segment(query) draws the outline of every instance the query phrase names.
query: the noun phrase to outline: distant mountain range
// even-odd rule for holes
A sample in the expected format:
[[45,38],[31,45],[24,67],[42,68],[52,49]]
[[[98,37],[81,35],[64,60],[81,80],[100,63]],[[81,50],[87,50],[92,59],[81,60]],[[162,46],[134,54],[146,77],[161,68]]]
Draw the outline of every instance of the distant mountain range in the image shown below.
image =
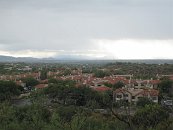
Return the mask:
[[103,63],[103,64],[107,63],[124,62],[139,63],[156,64],[162,64],[166,63],[169,64],[173,64],[173,58],[172,60],[168,59],[157,59],[149,60],[151,59],[142,60],[138,59],[140,60],[123,60],[119,59],[115,60],[108,60],[94,59],[90,59],[86,57],[76,56],[69,56],[65,55],[63,56],[59,56],[55,58],[41,58],[25,57],[18,57],[6,56],[0,55],[0,62],[19,62],[36,63],[38,62],[43,63],[72,63],[70,62],[77,63],[96,63],[98,64]]
[[39,60],[41,59],[29,57],[18,57],[6,56],[0,55],[0,62],[35,62]]
[[0,55],[0,62],[48,62],[63,61],[70,61],[79,60],[77,61],[82,60],[92,60],[88,58],[87,57],[77,56],[64,55],[58,56],[55,58],[41,58],[25,57],[16,57],[8,56]]

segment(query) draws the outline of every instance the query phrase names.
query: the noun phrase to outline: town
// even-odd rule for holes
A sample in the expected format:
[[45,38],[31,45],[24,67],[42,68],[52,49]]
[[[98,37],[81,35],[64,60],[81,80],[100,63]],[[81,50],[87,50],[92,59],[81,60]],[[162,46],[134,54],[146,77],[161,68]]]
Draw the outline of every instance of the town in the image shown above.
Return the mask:
[[[159,122],[163,123],[162,119],[159,119],[157,123],[154,117],[154,123],[147,126],[142,125],[148,122],[143,121],[141,124],[140,121],[145,119],[140,118],[137,114],[139,114],[138,110],[139,108],[144,109],[146,105],[155,104],[159,108],[150,108],[155,110],[164,108],[165,114],[163,120],[173,119],[173,114],[172,110],[173,106],[173,64],[163,64],[127,63],[116,62],[114,63],[101,64],[91,63],[90,64],[84,63],[72,63],[74,64],[56,63],[0,63],[0,88],[2,89],[1,94],[1,102],[8,100],[15,106],[19,107],[28,106],[32,106],[33,102],[30,100],[34,98],[36,102],[43,102],[47,110],[51,111],[55,109],[57,104],[65,109],[74,106],[82,107],[85,110],[94,110],[90,113],[96,113],[104,116],[107,115],[116,117],[120,122],[124,123],[126,127],[120,129],[127,129],[125,128],[133,129],[138,126],[145,128],[143,129],[154,128],[160,125]],[[20,91],[19,93],[14,93],[14,90],[10,90],[3,88],[5,83],[9,87],[10,82],[14,83],[12,87],[17,87]],[[170,123],[162,127],[171,129],[173,125],[171,121]],[[60,124],[67,129],[72,125]],[[75,126],[79,129],[83,129],[81,126]],[[40,101],[39,96],[43,100],[48,99],[45,101]],[[39,126],[42,130],[44,126]],[[89,116],[85,118],[85,120],[90,117]],[[158,117],[157,113],[154,116]],[[162,112],[161,110],[157,112]]]

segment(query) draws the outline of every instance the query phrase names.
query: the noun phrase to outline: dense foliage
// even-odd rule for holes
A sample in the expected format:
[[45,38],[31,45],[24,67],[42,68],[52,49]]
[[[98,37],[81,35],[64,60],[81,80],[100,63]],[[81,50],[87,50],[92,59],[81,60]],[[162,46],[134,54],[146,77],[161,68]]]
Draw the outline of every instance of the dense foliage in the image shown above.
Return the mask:
[[159,87],[161,93],[165,93],[169,94],[171,91],[171,90],[173,83],[171,80],[168,79],[164,79],[160,82]]
[[161,107],[162,106],[156,105],[145,105],[145,107],[138,110],[135,114],[133,120],[134,124],[145,129],[148,128],[156,128],[157,125],[162,122],[166,121],[169,117],[169,116],[168,112]]
[[20,87],[15,84],[14,82],[10,81],[0,81],[0,101],[8,100],[15,96],[18,96],[20,93]]
[[145,107],[145,105],[155,104],[152,102],[153,101],[145,97],[142,98],[141,98],[138,100],[136,105],[139,107]]
[[173,72],[173,65],[171,64],[154,64],[138,63],[124,63],[118,62],[116,63],[110,63],[105,66],[104,67],[110,70],[111,70],[112,75],[113,74],[133,74],[135,79],[137,78],[138,79],[146,79],[155,78],[153,79],[157,78],[157,74],[162,74],[160,75],[168,74],[172,74]]
[[25,78],[21,80],[25,83],[26,83],[26,87],[30,88],[30,89],[39,84],[38,80],[36,80],[36,79],[32,77],[27,77],[29,78]]

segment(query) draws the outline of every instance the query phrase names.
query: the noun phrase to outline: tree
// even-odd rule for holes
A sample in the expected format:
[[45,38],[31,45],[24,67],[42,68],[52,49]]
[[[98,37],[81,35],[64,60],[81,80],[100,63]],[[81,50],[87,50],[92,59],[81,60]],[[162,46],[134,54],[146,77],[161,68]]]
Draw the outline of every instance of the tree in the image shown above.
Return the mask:
[[41,72],[40,79],[43,80],[47,79],[47,71],[46,70],[42,70]]
[[14,96],[18,96],[20,94],[20,90],[19,89],[15,83],[11,81],[0,81],[0,101],[8,100],[12,98]]
[[63,107],[65,106],[61,106],[59,107],[55,110],[55,111],[52,116],[51,122],[54,128],[55,129],[59,128],[60,129],[65,129],[69,130],[68,129],[70,130],[71,126],[71,122],[73,118],[73,116],[76,114],[75,107],[73,106],[68,107],[70,106]]
[[69,69],[65,69],[62,74],[62,75],[66,76],[71,74],[71,70]]
[[172,88],[173,82],[171,80],[167,79],[163,80],[162,80],[159,85],[159,88],[162,94],[163,93],[169,94],[170,92],[171,86]]
[[25,83],[26,83],[26,87],[31,87],[32,88],[37,85],[39,84],[38,80],[34,79],[36,78],[29,77],[21,80]]
[[50,78],[48,81],[49,84],[53,83],[51,84],[57,84],[58,82],[58,80],[54,78]]
[[141,98],[138,100],[136,105],[139,107],[145,107],[145,105],[153,104],[153,101],[148,98],[144,97],[142,98]]
[[91,99],[95,97],[95,91],[94,91],[89,88],[85,86],[82,86],[78,88],[75,87],[75,82],[70,80],[65,81],[52,79],[48,81],[53,84],[48,85],[50,86],[44,90],[45,94],[49,96],[49,98],[51,98],[56,102],[63,104],[72,104],[78,106],[85,106]]
[[121,81],[119,81],[114,84],[112,84],[105,82],[104,85],[111,88],[116,89],[124,87],[126,85]]
[[102,78],[106,76],[107,75],[106,72],[105,72],[101,70],[96,70],[94,73],[95,76],[99,78]]
[[20,126],[24,129],[31,130],[29,129],[37,130],[41,130],[49,123],[50,123],[51,118],[51,114],[49,110],[41,104],[37,103],[33,103],[32,105],[28,106],[27,106],[16,108],[15,112],[15,116],[18,122],[16,123],[20,124]]
[[103,84],[108,87],[112,88],[114,86],[110,83],[106,82]]
[[99,103],[100,106],[102,106],[102,108],[109,110],[112,115],[117,119],[125,124],[129,127],[129,130],[133,130],[132,116],[130,114],[130,106],[129,106],[130,104],[124,101],[122,102],[121,106],[123,106],[124,110],[125,113],[123,114],[118,112],[117,109],[115,109],[114,103],[111,96],[109,91],[105,93],[99,93],[97,96],[95,100]]
[[71,107],[68,106],[66,107],[59,107],[57,110],[57,112],[63,122],[70,122],[75,114],[76,114],[75,107],[73,106],[69,106]]
[[86,122],[86,121],[90,115],[90,112],[89,112],[82,108],[78,107],[79,108],[72,106],[62,106],[57,109],[56,110],[53,114],[51,124],[52,124],[52,128],[54,129],[67,130],[83,130],[84,125]]
[[145,105],[145,107],[137,110],[137,111],[134,116],[132,120],[135,125],[139,127],[141,127],[145,129],[154,128],[160,123],[168,119],[169,117],[169,113],[160,106],[157,104],[151,105],[151,104],[149,105]]
[[125,84],[121,81],[119,81],[113,85],[113,88],[116,89],[124,87]]
[[13,122],[17,124],[16,120],[15,119],[14,112],[14,108],[7,102],[2,102],[4,103],[0,103],[0,129],[3,130],[10,130],[11,121],[12,122]]

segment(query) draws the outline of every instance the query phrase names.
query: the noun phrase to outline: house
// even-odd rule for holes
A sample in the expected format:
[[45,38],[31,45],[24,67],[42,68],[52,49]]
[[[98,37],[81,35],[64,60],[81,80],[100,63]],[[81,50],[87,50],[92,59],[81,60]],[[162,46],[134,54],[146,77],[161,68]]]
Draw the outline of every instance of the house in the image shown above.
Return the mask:
[[160,80],[150,80],[149,82],[150,88],[152,88],[157,89],[160,82]]
[[127,88],[118,88],[120,89],[116,89],[113,93],[114,102],[115,101],[126,100],[128,102],[132,103],[136,103],[140,98],[145,97],[151,99],[153,102],[158,103],[158,99],[159,91],[154,89],[143,89]]
[[127,100],[125,101],[131,102],[132,96],[132,95],[128,90],[123,88],[118,88],[120,89],[116,89],[113,93],[113,100],[117,102],[118,101],[123,100]]
[[126,86],[126,87],[130,88],[134,88],[139,89],[146,88],[157,89],[158,87],[159,82],[160,84],[160,80],[152,80],[154,79],[148,80],[143,80],[139,79],[141,80],[130,80],[128,85],[127,83]]

